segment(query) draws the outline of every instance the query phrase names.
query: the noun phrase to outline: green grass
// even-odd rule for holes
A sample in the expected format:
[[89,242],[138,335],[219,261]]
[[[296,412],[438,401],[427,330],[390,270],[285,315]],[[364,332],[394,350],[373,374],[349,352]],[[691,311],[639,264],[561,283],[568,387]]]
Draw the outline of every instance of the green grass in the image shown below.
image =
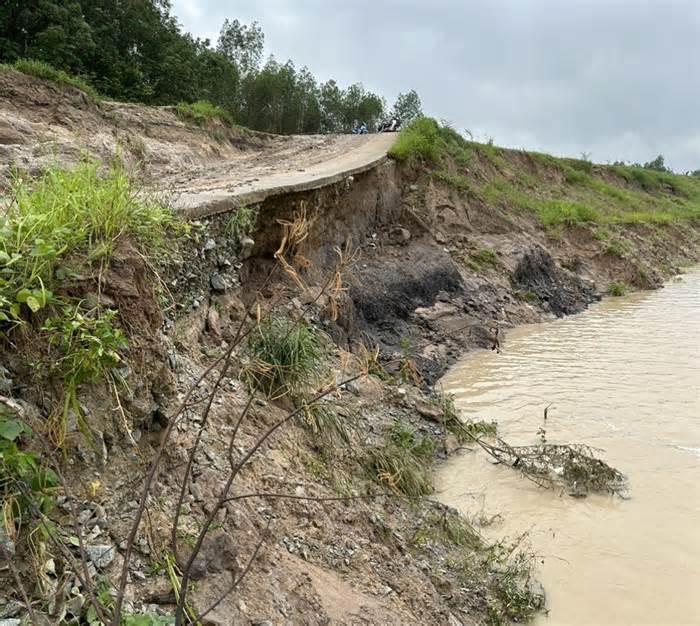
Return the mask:
[[29,59],[20,59],[11,64],[0,66],[0,70],[14,69],[25,74],[57,83],[77,88],[84,92],[94,100],[99,100],[100,96],[93,86],[88,83],[87,80],[79,76],[72,76],[61,70],[55,68],[46,62]]
[[601,221],[601,215],[596,209],[581,203],[573,201],[561,199],[545,201],[538,209],[538,218],[544,226],[553,226],[562,225],[571,226],[586,223],[595,223]]
[[415,499],[433,492],[433,487],[430,469],[435,453],[435,443],[433,439],[419,434],[414,430],[397,420],[386,436],[383,445],[372,448],[367,452],[364,461],[365,468],[371,478],[394,493]]
[[434,176],[439,180],[445,183],[449,186],[455,189],[468,192],[472,190],[472,184],[469,178],[461,174],[453,174],[445,170],[442,170],[435,172]]
[[326,350],[321,333],[302,321],[295,321],[285,316],[273,314],[263,319],[249,336],[246,349],[248,360],[241,373],[241,378],[270,398],[278,398],[289,395],[294,398],[299,398],[316,387],[325,370],[326,358]]
[[438,165],[449,155],[457,164],[464,166],[472,161],[473,153],[470,144],[450,126],[446,124],[441,124],[429,117],[420,117],[401,130],[395,142],[389,151],[389,155],[396,160],[414,164],[420,162]]
[[[395,159],[413,164],[422,163],[430,169],[435,180],[455,189],[466,192],[486,205],[535,214],[544,226],[561,228],[582,224],[660,225],[687,221],[700,221],[700,177],[679,175],[623,165],[607,166],[595,165],[586,159],[558,158],[544,153],[511,151],[493,145],[467,141],[449,126],[428,118],[421,118],[402,130],[391,152]],[[536,165],[534,169],[523,165],[520,154],[529,155]],[[563,178],[563,185],[555,182]]]
[[193,103],[182,102],[176,105],[176,112],[179,117],[184,120],[193,122],[200,126],[212,120],[218,120],[229,125],[233,125],[233,119],[229,112],[218,106],[212,104],[206,101],[198,101]]
[[62,445],[68,413],[73,410],[84,433],[89,435],[89,426],[83,421],[77,397],[77,387],[105,375],[120,362],[120,353],[126,345],[125,337],[115,324],[117,312],[106,309],[87,311],[78,296],[68,295],[65,287],[76,273],[90,273],[92,263],[108,264],[113,250],[120,240],[127,239],[148,257],[163,249],[177,223],[169,209],[140,195],[123,168],[116,163],[103,172],[95,162],[84,162],[72,169],[51,168],[36,180],[16,176],[12,183],[10,202],[0,220],[0,331],[7,337],[19,326],[39,320],[41,337],[46,344],[43,366],[61,392],[61,409],[51,412],[56,419],[49,427],[55,443]]
[[89,260],[108,259],[116,243],[122,238],[131,237],[148,252],[163,248],[167,239],[167,230],[176,224],[170,210],[158,203],[137,195],[137,190],[124,169],[117,163],[102,173],[96,162],[85,162],[72,169],[52,168],[37,179],[31,180],[17,176],[12,183],[11,195],[13,199],[0,221],[0,321],[21,320],[26,309],[36,312],[51,301],[55,289],[68,274],[67,259],[79,251]]
[[479,271],[485,268],[493,268],[498,267],[499,263],[497,254],[493,249],[483,248],[471,254],[467,263],[474,271]]
[[609,284],[607,290],[608,295],[616,297],[624,296],[628,292],[628,287],[626,283],[622,282],[614,281]]
[[625,258],[632,251],[632,246],[629,241],[625,240],[615,239],[608,244],[605,250],[605,253],[611,256],[614,256],[618,258]]

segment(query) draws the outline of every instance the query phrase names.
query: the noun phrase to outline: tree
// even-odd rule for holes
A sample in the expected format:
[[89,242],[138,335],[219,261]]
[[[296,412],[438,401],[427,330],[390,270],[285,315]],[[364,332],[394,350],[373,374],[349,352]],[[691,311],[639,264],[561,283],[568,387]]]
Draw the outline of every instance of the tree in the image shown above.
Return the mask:
[[231,20],[225,19],[221,29],[217,45],[217,50],[226,56],[230,61],[236,65],[241,75],[246,76],[257,70],[262,59],[264,44],[264,33],[256,20],[249,25],[242,24],[238,19]]
[[663,155],[658,155],[656,158],[644,164],[642,168],[661,172],[668,172],[672,171],[665,165],[665,160]]
[[415,119],[423,116],[421,100],[418,93],[412,89],[405,94],[399,93],[393,109],[392,115],[398,118],[404,126]]

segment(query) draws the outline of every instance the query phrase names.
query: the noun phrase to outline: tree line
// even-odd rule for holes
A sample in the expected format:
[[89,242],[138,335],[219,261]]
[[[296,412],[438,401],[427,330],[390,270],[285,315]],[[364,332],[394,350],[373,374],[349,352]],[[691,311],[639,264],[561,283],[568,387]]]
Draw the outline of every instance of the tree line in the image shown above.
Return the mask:
[[271,56],[263,62],[265,35],[256,21],[247,26],[235,19],[224,21],[216,46],[183,30],[172,12],[170,0],[4,0],[0,5],[0,62],[10,63],[23,58],[36,59],[83,78],[105,96],[116,99],[159,105],[205,100],[226,110],[235,122],[255,129],[277,133],[347,132],[356,122],[366,122],[371,128],[385,115],[395,114],[407,120],[420,112],[420,99],[414,90],[400,95],[392,111],[388,111],[384,99],[358,83],[342,88],[334,79],[319,83],[307,67],[297,68],[292,61],[281,62]]

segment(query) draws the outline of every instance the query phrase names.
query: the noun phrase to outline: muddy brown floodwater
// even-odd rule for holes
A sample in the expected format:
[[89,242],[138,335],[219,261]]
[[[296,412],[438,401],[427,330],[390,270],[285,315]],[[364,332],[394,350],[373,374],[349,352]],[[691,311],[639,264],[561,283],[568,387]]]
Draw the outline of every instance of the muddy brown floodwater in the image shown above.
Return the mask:
[[[700,624],[700,271],[694,270],[658,291],[605,301],[582,314],[550,323],[519,328],[509,333],[503,353],[482,352],[466,357],[444,377],[444,388],[453,393],[464,418],[497,419],[502,437],[514,445],[539,443],[538,429],[544,426],[548,443],[586,443],[605,450],[603,457],[630,478],[631,500],[599,496],[578,499],[537,488],[508,468],[490,464],[485,455],[474,451],[454,458],[438,472],[439,499],[469,514],[501,514],[502,519],[485,529],[486,534],[514,536],[528,530],[531,547],[540,557],[537,575],[546,588],[549,616],[539,618],[536,624]],[[543,422],[543,408],[551,402],[548,419]]]

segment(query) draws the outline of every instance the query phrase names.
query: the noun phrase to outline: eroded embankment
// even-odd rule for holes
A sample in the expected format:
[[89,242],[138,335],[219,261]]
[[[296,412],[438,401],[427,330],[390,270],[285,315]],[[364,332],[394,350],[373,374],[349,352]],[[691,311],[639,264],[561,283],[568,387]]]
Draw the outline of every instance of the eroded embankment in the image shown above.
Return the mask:
[[[541,214],[515,203],[500,179],[518,186],[527,174],[534,204],[544,195],[576,192],[560,165],[515,153],[489,154],[474,147],[468,167],[447,160],[441,169],[390,162],[322,189],[268,199],[260,206],[170,229],[160,255],[154,258],[138,237],[120,237],[108,251],[77,248],[54,291],[89,320],[79,349],[94,347],[90,322],[106,308],[119,309],[113,323],[129,340],[103,377],[76,380],[74,401],[66,405],[65,373],[41,366],[63,361],[65,347],[46,323],[46,301],[34,311],[19,307],[24,326],[3,347],[5,398],[20,404],[12,409],[39,437],[26,432],[12,438],[61,473],[56,486],[38,490],[48,498],[45,519],[14,477],[7,483],[27,519],[12,518],[2,544],[16,555],[13,570],[5,561],[3,615],[28,613],[17,580],[21,580],[36,614],[69,619],[112,612],[122,596],[128,613],[175,615],[182,588],[188,591],[178,610],[195,616],[210,609],[203,623],[468,623],[526,619],[543,601],[529,579],[527,562],[505,544],[489,545],[460,517],[425,498],[432,490],[430,464],[459,443],[451,403],[426,387],[465,348],[497,346],[504,327],[582,310],[613,282],[654,287],[680,263],[696,259],[695,232],[687,223],[631,224],[570,220],[544,228]],[[150,467],[155,467],[146,498],[142,486]],[[633,183],[617,180],[621,189],[638,192]]]

